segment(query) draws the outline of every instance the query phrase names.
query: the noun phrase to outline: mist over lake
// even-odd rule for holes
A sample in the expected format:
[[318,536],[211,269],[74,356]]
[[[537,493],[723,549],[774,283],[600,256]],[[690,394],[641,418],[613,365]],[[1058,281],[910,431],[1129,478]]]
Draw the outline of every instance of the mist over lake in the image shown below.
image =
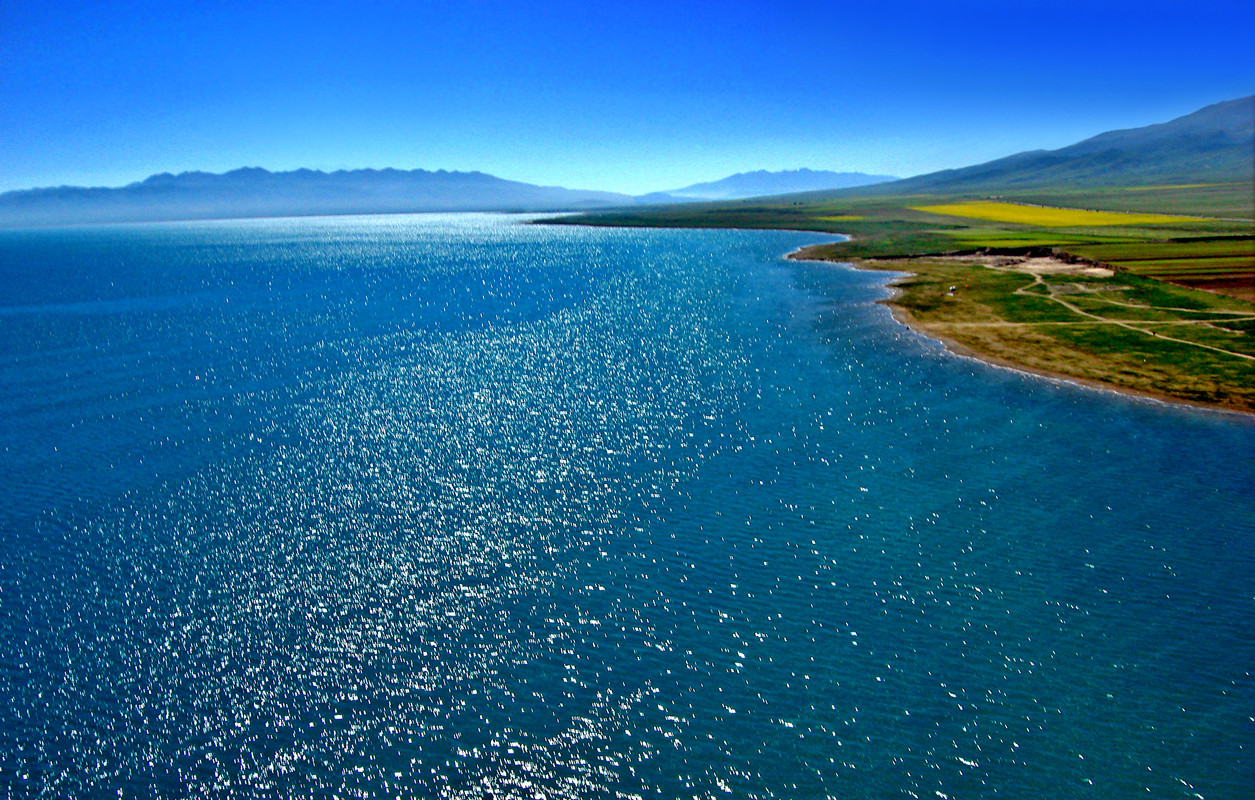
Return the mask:
[[1255,427],[1249,419],[1053,382],[955,356],[890,318],[885,274],[783,260],[785,252],[832,237],[790,232],[570,228],[528,225],[524,216],[453,214],[231,221],[0,231],[0,741],[0,784],[8,796],[773,797],[1244,798],[1255,781],[1252,742],[1255,586]]

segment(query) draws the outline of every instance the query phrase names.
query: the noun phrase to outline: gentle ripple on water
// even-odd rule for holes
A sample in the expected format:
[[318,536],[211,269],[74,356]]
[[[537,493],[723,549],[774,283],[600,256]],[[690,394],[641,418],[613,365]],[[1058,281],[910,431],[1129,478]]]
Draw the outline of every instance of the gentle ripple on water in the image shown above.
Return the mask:
[[[1252,733],[1253,426],[1243,421],[1061,386],[953,358],[886,318],[881,276],[824,266],[783,264],[778,255],[816,236],[780,233],[574,230],[521,226],[506,218],[469,215],[242,222],[3,233],[0,264],[13,291],[0,312],[0,439],[6,495],[0,551],[0,779],[11,796],[668,797],[1243,797],[1254,780]],[[36,278],[80,270],[77,282]]]

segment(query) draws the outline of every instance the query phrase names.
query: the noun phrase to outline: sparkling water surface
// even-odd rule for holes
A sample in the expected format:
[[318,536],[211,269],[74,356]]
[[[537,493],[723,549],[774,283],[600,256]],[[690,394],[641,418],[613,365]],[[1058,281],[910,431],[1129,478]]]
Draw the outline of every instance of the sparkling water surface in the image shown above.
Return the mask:
[[895,323],[882,305],[886,275],[782,260],[783,253],[823,237],[787,232],[612,230],[536,226],[506,215],[421,215],[117,226],[0,232],[0,783],[6,797],[251,797],[1248,798],[1255,783],[1255,426],[1247,419],[1069,386],[961,359]]

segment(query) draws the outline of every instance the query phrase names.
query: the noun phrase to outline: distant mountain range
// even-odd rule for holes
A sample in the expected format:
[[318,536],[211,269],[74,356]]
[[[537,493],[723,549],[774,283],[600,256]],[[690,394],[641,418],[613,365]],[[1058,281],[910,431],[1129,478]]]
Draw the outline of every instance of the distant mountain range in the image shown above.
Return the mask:
[[694,184],[680,189],[670,190],[664,194],[675,198],[697,200],[726,200],[862,186],[897,180],[896,176],[876,175],[854,172],[837,172],[802,168],[802,169],[771,172],[763,170],[736,174],[714,182]]
[[0,225],[9,226],[281,216],[446,211],[567,211],[630,205],[636,201],[630,195],[540,186],[498,178],[484,173],[385,169],[326,172],[304,169],[276,173],[259,168],[244,168],[221,174],[187,172],[176,175],[162,173],[120,188],[57,187],[0,193]]
[[454,211],[556,212],[769,195],[811,189],[862,185],[891,177],[808,170],[745,173],[667,193],[663,192],[641,196],[540,186],[498,178],[484,173],[392,169],[325,172],[306,169],[275,173],[261,168],[243,168],[220,174],[202,172],[164,173],[118,188],[65,186],[0,193],[0,227],[68,224],[287,216]]
[[0,193],[0,227],[110,222],[338,214],[446,211],[581,211],[638,205],[720,200],[820,191],[858,194],[953,193],[1048,187],[1088,187],[1255,181],[1255,96],[1219,103],[1165,123],[1104,133],[1062,149],[1029,151],[982,164],[898,180],[891,176],[809,170],[743,172],[717,181],[641,196],[540,186],[494,177],[485,173],[387,169],[326,172],[304,169],[282,173],[247,167],[222,174],[191,172],[153,175],[146,180],[117,188],[57,187]]
[[1059,187],[1102,187],[1248,181],[1255,181],[1255,96],[1215,104],[1165,123],[1104,133],[1062,149],[1029,151],[974,166],[917,176],[875,187],[875,193],[935,193]]

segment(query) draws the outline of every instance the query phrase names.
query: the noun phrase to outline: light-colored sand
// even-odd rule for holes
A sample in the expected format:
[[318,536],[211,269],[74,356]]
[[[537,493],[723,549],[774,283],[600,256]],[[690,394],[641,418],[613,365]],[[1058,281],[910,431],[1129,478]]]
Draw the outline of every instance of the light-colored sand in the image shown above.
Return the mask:
[[942,256],[938,260],[981,264],[986,266],[1020,271],[1031,274],[1046,275],[1070,275],[1096,277],[1110,277],[1114,275],[1113,271],[1105,268],[1084,264],[1070,263],[1051,257],[1032,257],[985,255]]

